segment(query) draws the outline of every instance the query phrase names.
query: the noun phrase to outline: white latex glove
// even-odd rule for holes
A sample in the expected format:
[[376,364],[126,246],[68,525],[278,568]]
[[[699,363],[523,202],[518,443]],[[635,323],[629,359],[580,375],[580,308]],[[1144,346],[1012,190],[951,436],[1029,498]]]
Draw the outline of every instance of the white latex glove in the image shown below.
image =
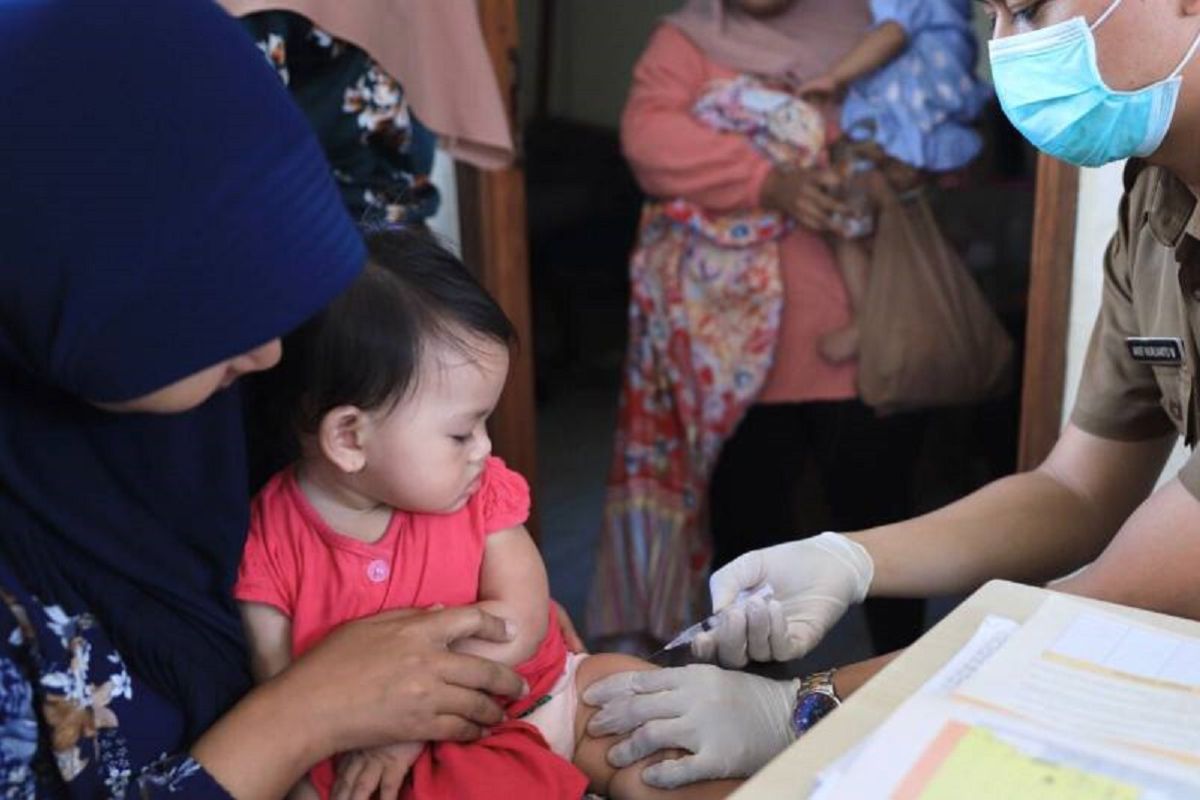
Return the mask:
[[734,667],[742,667],[749,661],[789,661],[803,656],[816,645],[852,604],[861,602],[867,594],[874,574],[874,563],[865,549],[841,534],[826,532],[821,535],[747,553],[715,572],[709,580],[714,613],[726,608],[743,590],[751,591],[768,582],[774,590],[773,599],[752,601],[743,608],[727,610],[716,629],[698,636],[691,646],[696,657]]
[[608,762],[621,769],[667,747],[689,750],[692,755],[651,765],[642,772],[643,783],[666,790],[697,781],[751,776],[795,740],[790,721],[799,681],[778,681],[707,665],[693,665],[681,668],[621,673],[596,682],[583,693],[584,702],[601,708],[588,723],[588,733],[594,736],[633,733],[609,749]]

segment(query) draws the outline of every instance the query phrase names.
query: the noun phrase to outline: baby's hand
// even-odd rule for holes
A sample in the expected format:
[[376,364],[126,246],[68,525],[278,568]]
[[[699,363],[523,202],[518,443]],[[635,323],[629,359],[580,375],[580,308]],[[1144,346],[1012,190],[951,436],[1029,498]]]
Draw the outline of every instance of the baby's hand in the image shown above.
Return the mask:
[[424,744],[420,742],[408,742],[346,753],[337,760],[337,775],[331,796],[335,800],[365,800],[376,796],[376,790],[380,800],[394,800],[398,797],[408,771],[422,751]]
[[843,87],[835,78],[829,75],[823,75],[810,80],[799,87],[798,94],[802,97],[813,97],[821,99],[829,99],[836,98],[841,92]]

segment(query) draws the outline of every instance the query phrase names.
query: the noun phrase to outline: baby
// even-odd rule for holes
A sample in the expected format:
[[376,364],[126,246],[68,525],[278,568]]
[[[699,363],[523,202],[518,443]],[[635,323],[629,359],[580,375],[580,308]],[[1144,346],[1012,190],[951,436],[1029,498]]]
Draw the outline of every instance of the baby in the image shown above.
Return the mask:
[[[853,143],[839,162],[848,180],[862,180],[869,192],[873,177],[851,175],[866,161],[881,164],[883,176],[900,192],[919,184],[923,173],[951,172],[967,165],[981,151],[981,138],[973,126],[992,93],[975,75],[976,50],[970,0],[871,0],[875,27],[830,71],[800,87],[801,95],[845,96],[840,127]],[[843,236],[835,244],[852,305],[860,307],[865,294],[870,254],[870,237]],[[823,356],[834,362],[846,361],[858,354],[858,330],[854,325],[828,335],[821,344]]]
[[593,709],[579,704],[578,695],[595,680],[615,672],[651,667],[627,656],[569,654],[550,602],[545,566],[525,527],[531,499],[525,480],[492,455],[486,425],[505,385],[514,330],[502,311],[454,256],[420,233],[391,230],[368,235],[369,262],[358,280],[333,304],[288,339],[276,382],[282,387],[279,413],[289,415],[299,442],[300,460],[274,477],[257,496],[235,594],[241,604],[256,680],[267,680],[343,622],[389,610],[474,604],[515,624],[516,638],[506,645],[468,640],[456,649],[513,665],[531,687],[528,696],[508,705],[509,718],[476,743],[400,742],[371,750],[345,753],[333,763],[319,764],[293,792],[292,797],[367,796],[418,798],[529,797],[579,799],[586,789],[616,798],[725,796],[737,784],[717,781],[666,793],[643,785],[639,774],[647,762],[617,771],[605,761],[612,739],[590,738],[583,732]]

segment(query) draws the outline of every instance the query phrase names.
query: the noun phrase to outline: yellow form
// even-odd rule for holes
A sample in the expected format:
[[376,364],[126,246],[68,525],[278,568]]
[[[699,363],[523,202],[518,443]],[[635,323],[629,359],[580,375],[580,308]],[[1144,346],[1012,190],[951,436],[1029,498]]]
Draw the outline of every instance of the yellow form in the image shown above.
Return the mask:
[[1099,774],[1038,759],[1004,740],[985,728],[949,720],[893,794],[891,800],[1010,800],[1015,797],[1024,800],[1139,800],[1143,795],[1139,787]]

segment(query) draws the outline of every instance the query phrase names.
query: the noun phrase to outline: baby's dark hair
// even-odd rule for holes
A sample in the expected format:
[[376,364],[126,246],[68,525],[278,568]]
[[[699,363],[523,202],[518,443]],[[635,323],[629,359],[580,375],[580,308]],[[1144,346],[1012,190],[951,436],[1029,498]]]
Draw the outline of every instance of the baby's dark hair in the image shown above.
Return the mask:
[[390,228],[366,231],[368,262],[360,276],[323,311],[285,339],[280,378],[292,387],[291,420],[295,433],[314,433],[329,410],[347,404],[369,410],[396,403],[414,388],[424,350],[432,341],[447,344],[473,359],[478,353],[471,340],[483,337],[510,347],[516,340],[514,325],[462,262],[423,230]]

